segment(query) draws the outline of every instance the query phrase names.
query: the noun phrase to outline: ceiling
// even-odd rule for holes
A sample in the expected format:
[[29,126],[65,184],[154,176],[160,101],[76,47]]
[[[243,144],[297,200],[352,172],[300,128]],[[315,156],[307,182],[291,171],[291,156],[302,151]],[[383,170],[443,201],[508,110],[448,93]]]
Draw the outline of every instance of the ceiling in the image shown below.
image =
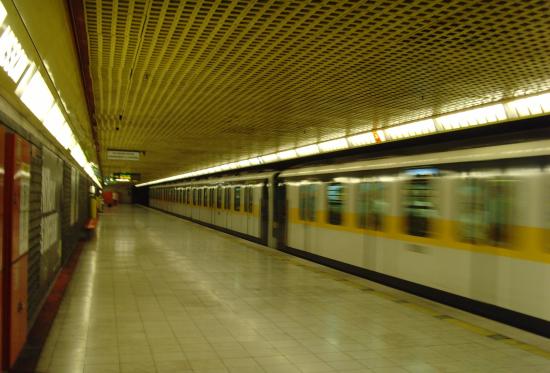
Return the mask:
[[[367,130],[457,110],[522,94],[550,90],[550,3],[546,1],[509,0],[481,1],[393,1],[320,0],[272,1],[231,1],[123,0],[113,1],[83,0],[103,175],[121,171],[141,173],[144,181],[199,169]],[[106,151],[111,148],[146,151],[140,161],[108,161]]]

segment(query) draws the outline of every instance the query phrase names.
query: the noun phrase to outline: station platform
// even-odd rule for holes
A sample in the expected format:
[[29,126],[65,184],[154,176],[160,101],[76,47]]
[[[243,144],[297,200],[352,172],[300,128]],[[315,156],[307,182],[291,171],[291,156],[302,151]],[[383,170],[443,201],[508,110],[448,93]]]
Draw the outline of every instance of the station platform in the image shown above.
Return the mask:
[[109,209],[102,215],[94,238],[85,245],[39,360],[37,371],[42,373],[113,372],[265,372],[269,373],[322,372],[549,372],[550,368],[547,340],[503,326],[343,273],[145,207],[120,205]]

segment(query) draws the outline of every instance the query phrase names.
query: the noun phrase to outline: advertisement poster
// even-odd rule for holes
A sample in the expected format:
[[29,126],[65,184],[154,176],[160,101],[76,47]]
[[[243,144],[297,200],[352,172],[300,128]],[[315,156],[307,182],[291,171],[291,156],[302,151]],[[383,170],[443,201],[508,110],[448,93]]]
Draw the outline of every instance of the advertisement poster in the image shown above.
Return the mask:
[[61,260],[61,226],[60,213],[61,195],[63,175],[63,161],[48,150],[44,148],[43,153],[42,182],[42,207],[41,236],[41,250],[40,281],[41,285],[46,285],[55,274],[60,266]]

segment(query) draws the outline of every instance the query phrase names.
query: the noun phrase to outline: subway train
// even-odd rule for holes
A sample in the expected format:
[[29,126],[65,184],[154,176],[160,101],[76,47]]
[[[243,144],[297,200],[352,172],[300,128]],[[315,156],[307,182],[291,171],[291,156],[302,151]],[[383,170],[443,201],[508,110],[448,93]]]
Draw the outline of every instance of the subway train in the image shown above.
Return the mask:
[[300,166],[274,172],[236,175],[149,187],[150,206],[347,272],[549,337],[550,330],[550,139],[511,144],[494,145],[468,149],[390,156],[336,163]]

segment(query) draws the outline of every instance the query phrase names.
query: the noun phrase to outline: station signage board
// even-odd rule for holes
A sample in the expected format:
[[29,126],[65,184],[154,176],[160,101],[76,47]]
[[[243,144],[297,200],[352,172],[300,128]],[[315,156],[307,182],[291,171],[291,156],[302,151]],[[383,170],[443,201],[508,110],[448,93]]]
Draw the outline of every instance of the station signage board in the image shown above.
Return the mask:
[[118,160],[139,161],[140,159],[140,151],[128,150],[107,150],[107,158],[110,160]]

